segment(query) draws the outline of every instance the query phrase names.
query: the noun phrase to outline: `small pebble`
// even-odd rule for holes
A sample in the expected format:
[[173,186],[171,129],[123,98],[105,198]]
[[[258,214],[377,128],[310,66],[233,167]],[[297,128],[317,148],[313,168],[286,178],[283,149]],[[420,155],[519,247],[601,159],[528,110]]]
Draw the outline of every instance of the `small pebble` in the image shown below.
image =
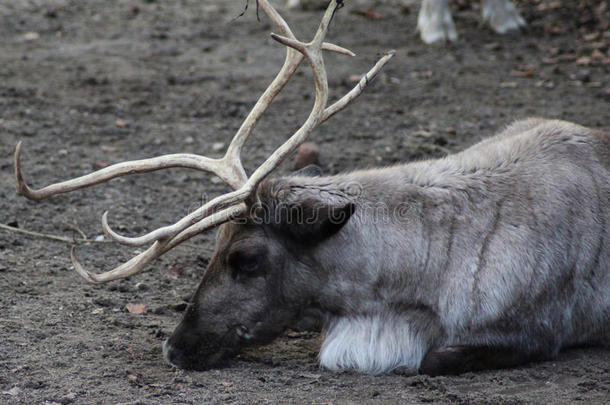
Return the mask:
[[314,164],[318,164],[319,156],[319,148],[316,144],[312,143],[305,143],[300,145],[294,158],[292,164],[292,170],[294,171],[299,170],[309,165]]
[[142,282],[140,282],[135,285],[136,290],[141,291],[147,291],[151,288],[148,285]]
[[29,32],[23,35],[23,39],[27,41],[31,41],[36,40],[40,38],[40,34],[36,32]]

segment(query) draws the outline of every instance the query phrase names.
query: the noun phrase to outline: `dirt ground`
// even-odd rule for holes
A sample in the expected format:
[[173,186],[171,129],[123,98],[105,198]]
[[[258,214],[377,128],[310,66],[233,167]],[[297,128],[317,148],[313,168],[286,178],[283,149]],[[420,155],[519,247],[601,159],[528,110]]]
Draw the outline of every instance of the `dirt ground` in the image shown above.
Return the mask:
[[[178,220],[205,199],[226,189],[205,174],[175,169],[117,179],[107,184],[33,203],[15,195],[11,158],[16,142],[24,141],[23,167],[34,187],[88,172],[114,162],[182,151],[218,155],[218,144],[227,144],[251,106],[277,70],[285,52],[267,36],[272,29],[263,15],[258,23],[253,2],[240,18],[246,0],[88,1],[56,0],[0,1],[0,224],[72,239],[101,236],[100,216],[108,208],[114,228],[132,235]],[[401,375],[371,376],[323,371],[315,362],[320,341],[318,334],[289,332],[272,345],[241,354],[228,368],[203,372],[187,372],[170,368],[162,360],[161,343],[172,332],[213,251],[213,232],[207,232],[154,262],[143,274],[95,287],[84,283],[70,266],[69,244],[0,229],[0,404],[31,404],[368,403],[435,403],[486,404],[571,403],[598,404],[610,402],[610,351],[596,347],[568,350],[555,360],[512,369],[433,378]],[[478,3],[454,2],[454,13],[461,40],[449,46],[424,46],[415,35],[417,1],[357,1],[338,12],[328,38],[359,53],[355,60],[329,54],[327,59],[332,97],[337,98],[354,85],[353,78],[371,67],[378,52],[396,48],[396,56],[357,102],[315,131],[311,139],[321,146],[321,164],[328,173],[440,156],[463,149],[519,118],[538,116],[561,118],[596,128],[610,127],[610,3],[585,1],[521,1],[519,5],[530,26],[521,35],[497,36],[480,24]],[[295,129],[306,115],[313,99],[310,73],[304,68],[265,116],[248,145],[245,160],[249,170]],[[132,257],[134,250],[107,243],[81,245],[77,252],[89,268],[107,269]],[[284,12],[297,34],[307,39],[316,25],[321,11],[311,9]],[[145,304],[144,314],[128,313],[126,304]],[[278,172],[290,171],[287,163]]]

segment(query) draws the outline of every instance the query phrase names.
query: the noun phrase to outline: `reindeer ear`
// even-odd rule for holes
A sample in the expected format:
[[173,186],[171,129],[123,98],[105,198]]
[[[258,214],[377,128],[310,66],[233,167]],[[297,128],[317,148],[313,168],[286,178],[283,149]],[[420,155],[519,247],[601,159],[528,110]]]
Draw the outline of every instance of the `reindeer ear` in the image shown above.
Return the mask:
[[320,167],[314,164],[310,164],[292,173],[291,176],[298,177],[319,177],[323,175],[322,171]]
[[355,210],[355,204],[350,202],[344,204],[339,206],[326,205],[309,200],[293,206],[287,210],[279,210],[280,216],[280,220],[276,226],[282,232],[289,235],[298,241],[306,243],[314,244],[327,238],[338,232],[347,222]]
[[304,185],[288,184],[283,179],[265,181],[258,187],[258,206],[256,212],[256,220],[262,224],[270,226],[274,230],[294,239],[300,243],[315,244],[337,233],[348,221],[355,210],[355,204],[345,198],[336,198],[336,193],[328,189],[328,184],[321,188],[315,185]]

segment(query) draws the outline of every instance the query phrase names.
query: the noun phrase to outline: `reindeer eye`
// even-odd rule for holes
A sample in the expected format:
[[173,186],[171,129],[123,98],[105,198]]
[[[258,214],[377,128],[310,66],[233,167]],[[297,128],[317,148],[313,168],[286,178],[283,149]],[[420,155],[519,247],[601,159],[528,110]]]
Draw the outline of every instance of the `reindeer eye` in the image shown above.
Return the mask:
[[231,274],[234,279],[242,275],[251,277],[260,276],[263,272],[263,268],[262,264],[263,260],[263,255],[258,252],[254,253],[250,253],[241,251],[237,251],[230,254],[228,258],[228,264],[231,269]]

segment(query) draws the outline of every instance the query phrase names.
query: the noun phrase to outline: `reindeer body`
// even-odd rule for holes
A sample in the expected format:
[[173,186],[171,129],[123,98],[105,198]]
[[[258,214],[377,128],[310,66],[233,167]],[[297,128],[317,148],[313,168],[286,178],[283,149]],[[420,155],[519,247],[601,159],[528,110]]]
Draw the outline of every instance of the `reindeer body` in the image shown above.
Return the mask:
[[[401,365],[418,370],[426,353],[432,348],[458,346],[512,348],[528,356],[550,358],[566,346],[610,340],[610,172],[609,145],[592,135],[588,129],[564,122],[531,120],[515,124],[502,133],[461,153],[438,160],[410,164],[377,171],[358,172],[333,179],[333,183],[358,182],[363,187],[354,214],[334,241],[322,245],[329,275],[328,284],[321,295],[329,300],[325,305],[342,315],[329,317],[327,336],[320,355],[321,364],[332,369],[353,368],[366,372],[384,372]],[[388,205],[390,222],[364,216],[379,212],[358,205],[380,207],[380,201]],[[333,261],[333,250],[344,252]]]
[[[441,159],[327,177],[291,177],[269,180],[259,186],[258,199],[273,212],[283,207],[313,204],[319,207],[343,207],[350,203],[350,215],[330,237],[307,235],[301,223],[287,223],[280,214],[278,223],[253,225],[224,224],[219,237],[217,253],[185,319],[168,343],[171,348],[180,347],[180,335],[195,333],[217,352],[225,345],[214,337],[227,336],[228,330],[207,330],[208,325],[243,324],[254,344],[258,333],[264,334],[263,344],[279,333],[304,308],[315,308],[325,313],[326,335],[320,354],[321,365],[331,369],[352,369],[375,374],[403,367],[435,374],[520,364],[528,360],[553,358],[561,348],[577,344],[610,343],[610,137],[568,122],[531,119],[515,123],[500,134],[462,152]],[[246,293],[242,308],[228,307],[223,289],[241,296],[227,276],[226,254],[244,242],[250,246],[270,246],[277,256],[264,270],[264,282],[259,280],[258,294]],[[248,325],[249,317],[258,319],[254,327]],[[264,313],[275,320],[261,320]],[[218,322],[215,311],[223,312]]]

